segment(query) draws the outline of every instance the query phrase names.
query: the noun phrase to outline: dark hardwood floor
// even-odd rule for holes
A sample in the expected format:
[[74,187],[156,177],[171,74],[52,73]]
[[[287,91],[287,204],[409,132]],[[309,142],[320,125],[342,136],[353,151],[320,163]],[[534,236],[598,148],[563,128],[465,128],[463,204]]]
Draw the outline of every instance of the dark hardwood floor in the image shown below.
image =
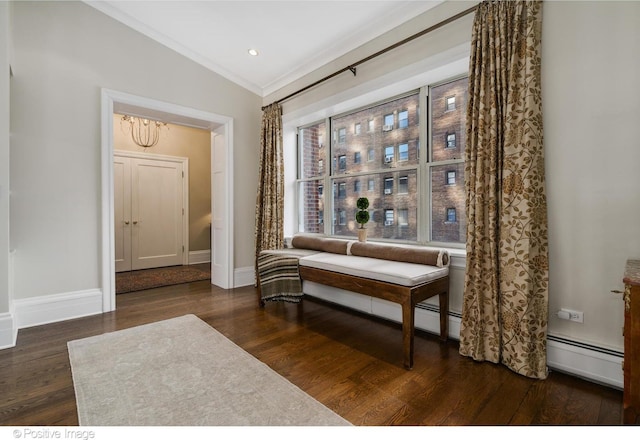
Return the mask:
[[117,312],[20,330],[16,347],[0,351],[0,425],[77,425],[76,403],[67,349],[67,341],[104,333],[191,313],[196,315],[293,383],[355,425],[377,426],[388,425],[489,425],[620,425],[623,392],[552,371],[547,380],[526,379],[499,365],[475,362],[459,355],[456,340],[442,344],[435,335],[417,331],[414,370],[406,371],[402,366],[401,330],[399,325],[360,314],[310,298],[304,300],[302,304],[270,303],[263,309],[258,308],[254,287],[245,287],[227,291],[212,286],[206,281],[160,288],[117,296]]

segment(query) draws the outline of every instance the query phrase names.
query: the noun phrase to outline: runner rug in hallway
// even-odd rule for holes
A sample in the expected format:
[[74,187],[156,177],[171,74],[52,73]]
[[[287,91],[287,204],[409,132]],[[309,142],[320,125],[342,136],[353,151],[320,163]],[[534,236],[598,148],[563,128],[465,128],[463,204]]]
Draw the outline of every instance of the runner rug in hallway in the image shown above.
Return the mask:
[[126,293],[160,287],[210,279],[210,265],[207,263],[203,264],[167,267],[116,273],[116,294]]
[[92,337],[67,342],[77,403],[80,426],[350,426],[347,421],[291,383],[193,314]]

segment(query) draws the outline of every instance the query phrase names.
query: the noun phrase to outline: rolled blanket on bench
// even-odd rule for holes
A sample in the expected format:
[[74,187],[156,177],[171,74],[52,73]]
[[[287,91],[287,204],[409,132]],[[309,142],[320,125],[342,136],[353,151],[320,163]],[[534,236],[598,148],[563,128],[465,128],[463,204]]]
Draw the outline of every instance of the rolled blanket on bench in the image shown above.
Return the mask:
[[317,251],[333,253],[346,255],[349,241],[345,240],[335,239],[306,235],[297,235],[293,237],[291,244],[295,248],[317,250]]
[[439,250],[431,249],[381,245],[363,242],[356,242],[351,245],[350,250],[351,255],[357,256],[383,259],[404,262],[428,265],[439,267],[446,267],[449,263],[449,256],[447,251],[442,249]]

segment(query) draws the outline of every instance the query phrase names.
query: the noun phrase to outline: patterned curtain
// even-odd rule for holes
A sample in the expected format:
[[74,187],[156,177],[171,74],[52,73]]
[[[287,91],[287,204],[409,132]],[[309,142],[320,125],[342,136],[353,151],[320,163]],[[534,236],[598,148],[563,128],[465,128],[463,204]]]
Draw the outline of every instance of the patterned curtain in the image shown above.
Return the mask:
[[261,145],[259,171],[259,177],[256,204],[255,245],[256,253],[255,266],[257,272],[257,257],[262,250],[269,249],[279,249],[284,247],[283,217],[284,213],[284,175],[282,125],[282,108],[277,102],[267,107],[263,112],[261,128]]
[[548,265],[547,220],[543,148],[543,127],[541,95],[541,29],[542,1],[485,1],[478,5],[473,26],[469,78],[469,101],[467,111],[467,141],[465,163],[467,230],[467,258],[460,339],[460,353],[476,360],[501,363],[516,372],[528,377],[543,379],[547,377],[546,356],[546,340],[548,309]]

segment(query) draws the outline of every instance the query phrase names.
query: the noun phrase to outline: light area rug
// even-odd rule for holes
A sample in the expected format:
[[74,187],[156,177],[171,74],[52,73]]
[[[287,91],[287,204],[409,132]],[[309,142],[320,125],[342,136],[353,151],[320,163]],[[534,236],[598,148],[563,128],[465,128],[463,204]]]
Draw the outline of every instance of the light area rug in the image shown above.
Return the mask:
[[67,342],[77,403],[80,426],[348,426],[350,423],[281,376],[193,314],[87,338]]

